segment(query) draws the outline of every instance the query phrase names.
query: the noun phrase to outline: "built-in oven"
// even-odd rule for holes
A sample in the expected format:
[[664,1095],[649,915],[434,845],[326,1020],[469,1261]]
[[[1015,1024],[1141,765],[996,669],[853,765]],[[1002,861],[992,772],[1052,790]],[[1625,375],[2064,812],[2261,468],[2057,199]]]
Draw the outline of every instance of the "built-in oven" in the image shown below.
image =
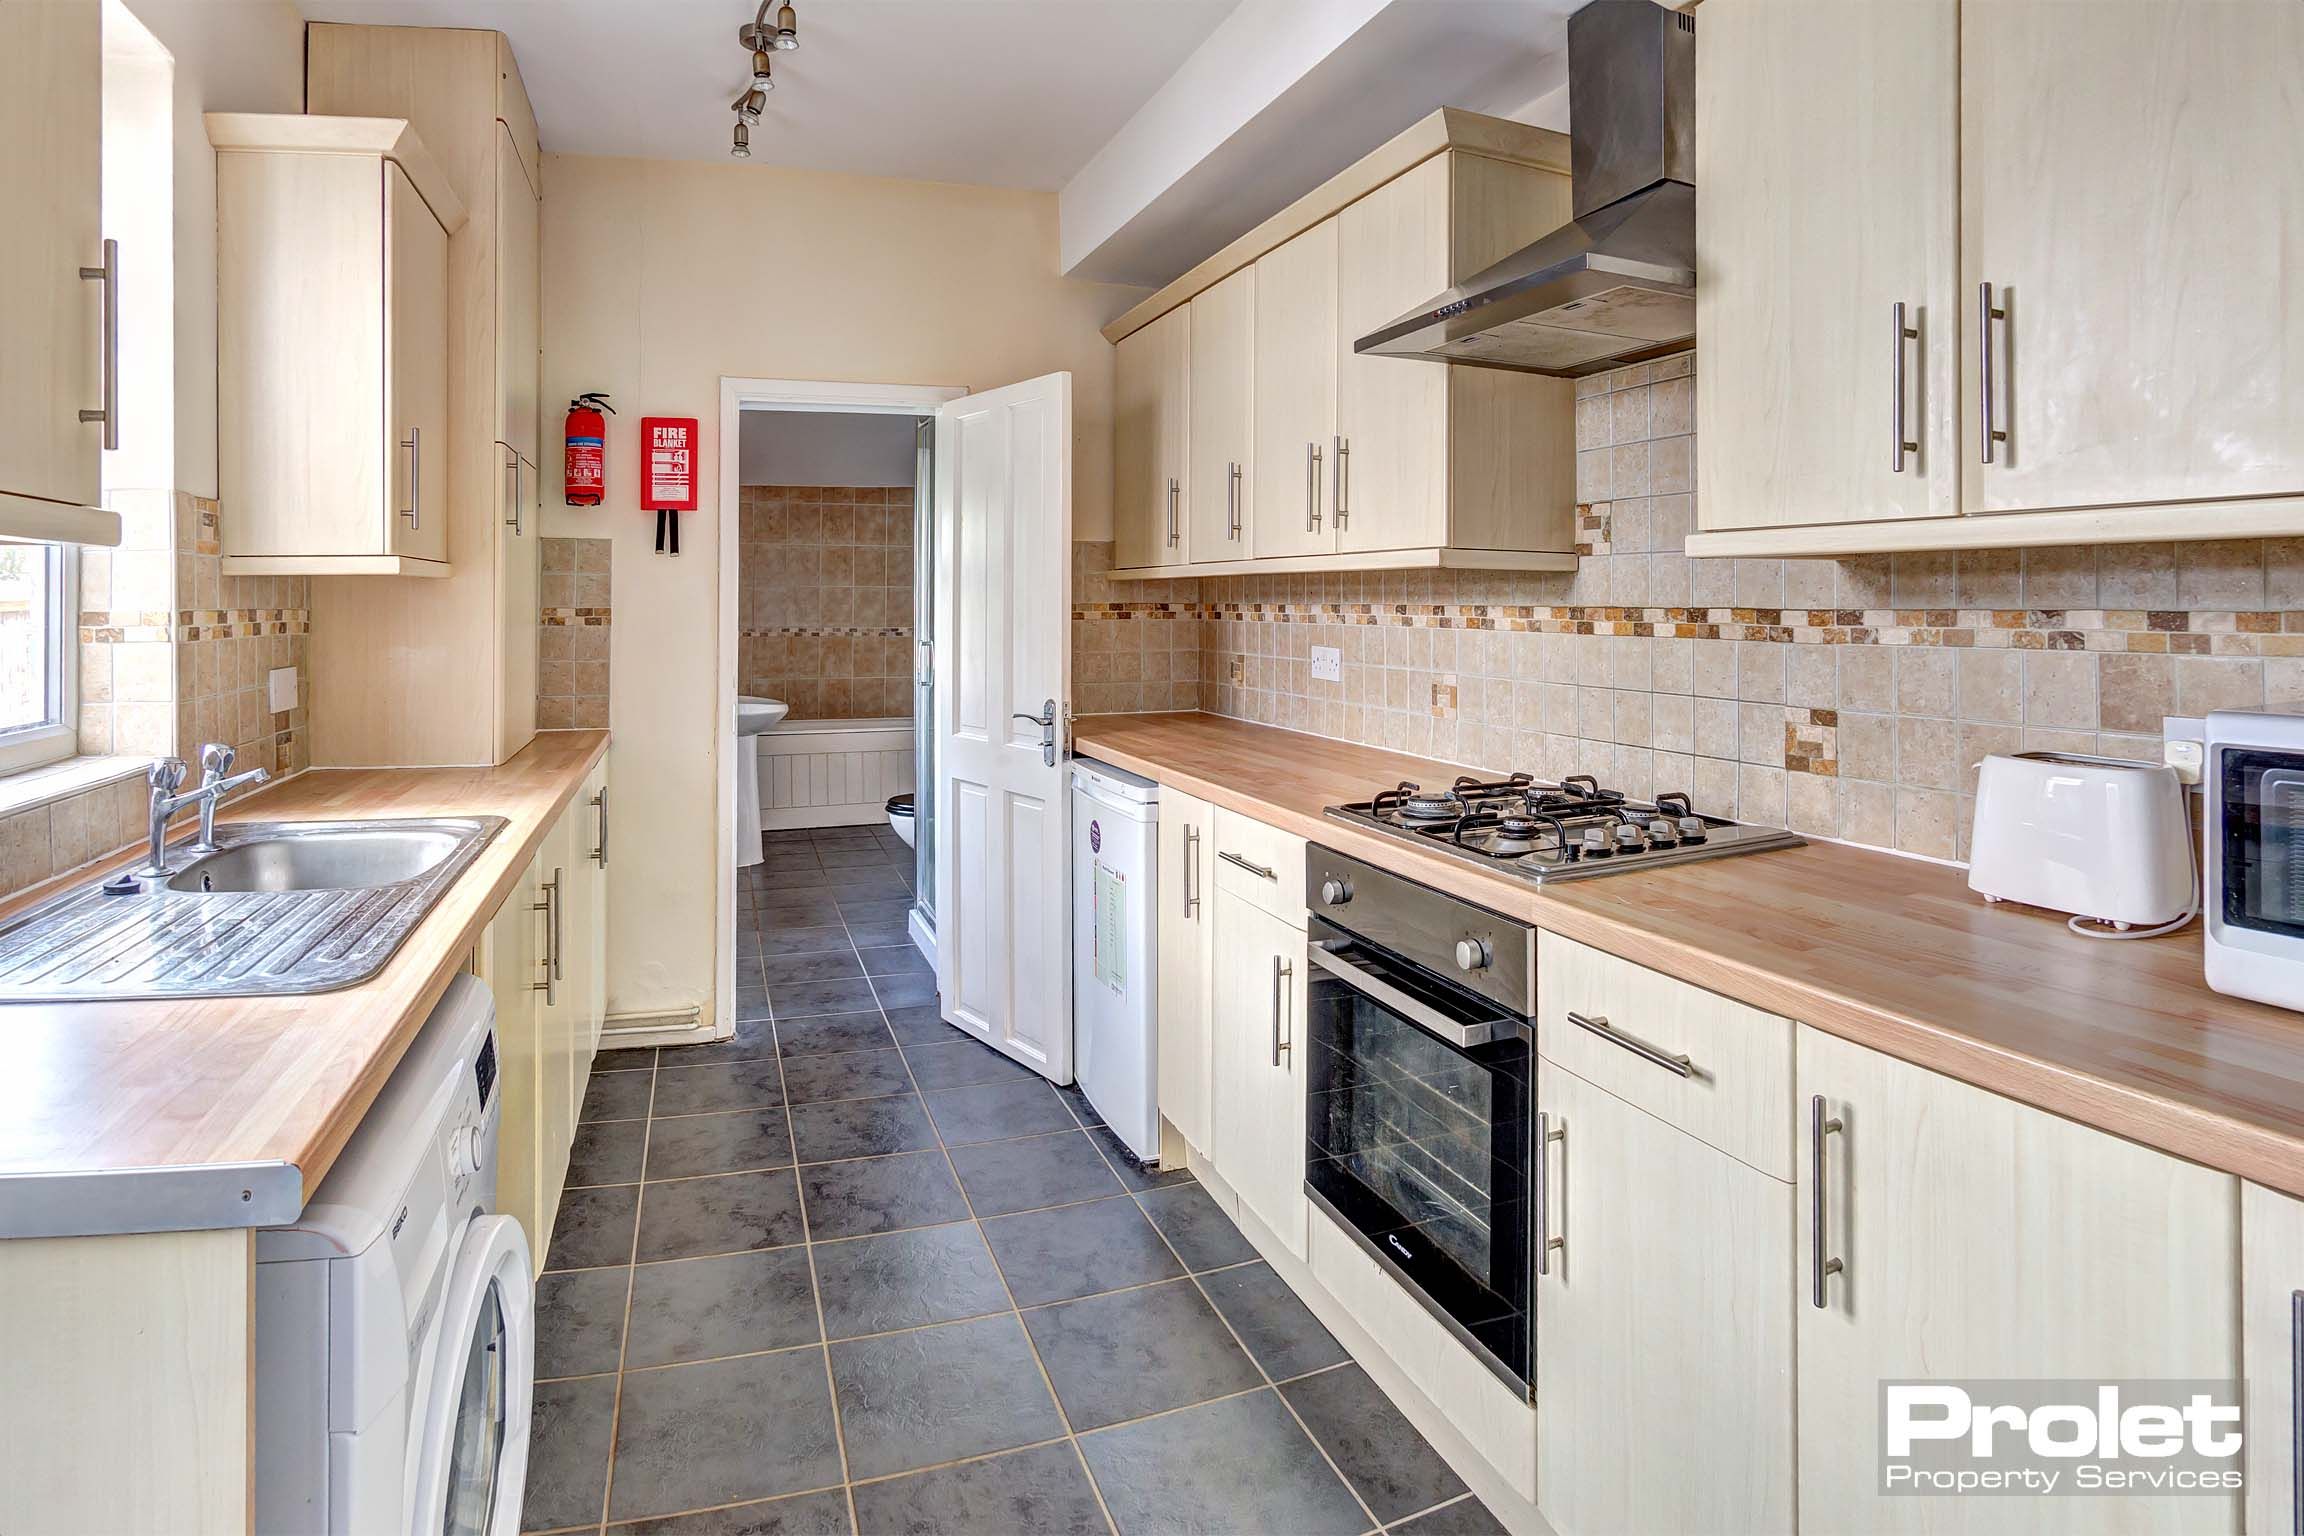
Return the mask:
[[1307,1195],[1499,1376],[1526,1393],[1533,1378],[1533,1271],[1530,1242],[1534,933],[1528,926],[1317,846],[1308,859]]

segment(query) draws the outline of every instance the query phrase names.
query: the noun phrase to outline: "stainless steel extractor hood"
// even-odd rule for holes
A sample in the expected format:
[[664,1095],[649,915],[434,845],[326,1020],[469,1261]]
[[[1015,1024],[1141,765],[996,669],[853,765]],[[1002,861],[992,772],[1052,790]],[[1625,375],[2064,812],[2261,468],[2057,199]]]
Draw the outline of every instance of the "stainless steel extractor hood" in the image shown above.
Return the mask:
[[1572,378],[1691,348],[1695,337],[1694,17],[1645,0],[1593,0],[1568,21],[1573,220],[1354,344],[1359,353],[1464,363]]

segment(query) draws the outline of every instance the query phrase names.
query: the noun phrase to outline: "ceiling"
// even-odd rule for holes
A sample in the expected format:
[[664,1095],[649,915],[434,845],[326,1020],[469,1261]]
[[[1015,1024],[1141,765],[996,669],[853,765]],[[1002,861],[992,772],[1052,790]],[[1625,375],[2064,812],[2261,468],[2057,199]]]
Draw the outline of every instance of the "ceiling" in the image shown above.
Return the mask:
[[[776,90],[752,138],[753,164],[1053,191],[1062,187],[1234,8],[1240,0],[796,0],[801,47],[775,56]],[[735,34],[753,11],[741,0],[298,0],[307,20],[493,28],[510,36],[548,150],[561,153],[726,160],[734,117],[728,106],[746,83],[750,66]]]

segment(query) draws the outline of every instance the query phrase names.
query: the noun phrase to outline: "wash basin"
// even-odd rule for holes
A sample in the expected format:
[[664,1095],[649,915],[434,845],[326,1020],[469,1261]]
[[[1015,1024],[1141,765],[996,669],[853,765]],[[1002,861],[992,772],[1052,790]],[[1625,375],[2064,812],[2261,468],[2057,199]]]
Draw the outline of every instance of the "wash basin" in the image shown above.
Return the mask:
[[166,883],[171,891],[211,893],[279,892],[369,889],[421,878],[455,854],[467,839],[452,831],[432,829],[375,830],[351,826],[318,828],[237,843],[191,862]]
[[740,736],[755,736],[771,730],[785,719],[789,711],[788,703],[775,699],[753,696],[741,696],[738,701],[737,714],[737,731]]

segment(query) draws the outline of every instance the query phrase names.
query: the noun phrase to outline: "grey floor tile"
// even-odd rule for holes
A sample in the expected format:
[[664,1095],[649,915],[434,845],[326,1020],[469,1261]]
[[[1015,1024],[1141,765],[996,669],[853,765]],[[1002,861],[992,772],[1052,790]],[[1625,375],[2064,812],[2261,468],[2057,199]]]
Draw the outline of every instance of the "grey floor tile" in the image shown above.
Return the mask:
[[1073,1428],[1082,1431],[1262,1386],[1264,1377],[1193,1283],[1181,1280],[1024,1311],[1023,1318]]
[[872,896],[895,898],[908,896],[911,888],[900,872],[883,866],[876,868],[863,868],[825,871],[824,888],[839,895]]
[[1009,1309],[1009,1297],[975,1222],[964,1222],[813,1245],[826,1336],[839,1339],[979,1316]]
[[763,971],[772,995],[797,984],[859,979],[864,973],[852,947],[818,952],[789,954],[766,959]]
[[821,1351],[812,1349],[626,1373],[618,1416],[616,1466],[610,1513],[616,1519],[668,1513],[828,1486],[841,1480],[841,1466]]
[[855,1492],[859,1528],[873,1536],[1069,1536],[1105,1536],[1109,1529],[1076,1449],[1069,1443],[1059,1442],[861,1486]]
[[1104,1160],[1081,1132],[1074,1131],[952,1148],[951,1160],[978,1216],[1001,1215],[1118,1194],[1122,1188]]
[[545,1267],[552,1270],[589,1268],[629,1264],[631,1257],[635,1213],[638,1206],[639,1186],[613,1186],[566,1190],[556,1215]]
[[822,866],[828,870],[848,868],[880,868],[886,861],[874,840],[866,839],[860,841],[841,843],[818,843],[817,856]]
[[819,1242],[968,1219],[970,1210],[942,1152],[924,1152],[811,1165],[800,1173],[810,1239]]
[[906,1051],[907,1060],[921,1088],[926,1091],[954,1088],[989,1082],[1032,1081],[1038,1076],[1032,1070],[988,1046],[970,1039],[961,1038],[943,1043],[910,1046]]
[[613,1372],[619,1368],[629,1280],[629,1269],[618,1267],[546,1273],[536,1281],[536,1313],[535,1374],[539,1379]]
[[1099,1126],[1105,1124],[1104,1116],[1086,1096],[1076,1083],[1060,1086],[1058,1091],[1077,1122],[1083,1126]]
[[924,1095],[927,1107],[945,1144],[952,1146],[1050,1132],[1070,1127],[1071,1118],[1047,1083],[1036,1080],[981,1084]]
[[656,1118],[746,1108],[777,1106],[781,1101],[780,1064],[773,1057],[727,1064],[658,1069],[653,1113]]
[[1258,1253],[1233,1222],[1196,1181],[1145,1191],[1136,1198],[1190,1270],[1200,1271],[1243,1262],[1256,1258]]
[[1133,1191],[1156,1189],[1193,1181],[1189,1170],[1181,1167],[1168,1170],[1146,1169],[1107,1126],[1099,1123],[1083,1127],[1091,1140],[1095,1143],[1123,1184]]
[[1285,1532],[1292,1536],[1350,1536],[1368,1529],[1368,1517],[1273,1391],[1267,1389],[1081,1436],[1079,1444],[1122,1536],[1194,1536],[1206,1532]]
[[1016,1316],[1003,1315],[831,1345],[831,1359],[851,1477],[866,1478],[902,1472],[1055,1438],[1064,1426]]
[[819,981],[770,986],[771,1002],[778,1020],[837,1013],[848,1013],[875,1009],[880,1005],[870,982],[860,976],[849,980]]
[[597,1050],[591,1064],[591,1071],[596,1072],[620,1070],[651,1070],[656,1063],[656,1047],[616,1047]]
[[884,1051],[855,1051],[787,1058],[783,1064],[786,1100],[793,1105],[840,1100],[878,1098],[911,1093],[914,1084],[902,1054],[892,1048]]
[[859,956],[865,974],[875,977],[898,975],[934,975],[934,967],[916,946],[909,944],[879,946],[861,950]]
[[936,977],[931,973],[872,977],[871,983],[883,1008],[926,1005],[938,997]]
[[668,1069],[753,1061],[776,1054],[775,1036],[768,1006],[763,1002],[753,1007],[739,1006],[736,1030],[730,1039],[714,1043],[665,1048],[660,1054],[659,1065]]
[[927,1117],[916,1096],[796,1106],[791,1115],[798,1158],[804,1163],[879,1156],[934,1148],[938,1144]]
[[674,1117],[655,1121],[650,1124],[645,1173],[649,1180],[659,1180],[791,1166],[793,1156],[788,1119],[783,1109],[765,1108]]
[[909,942],[910,932],[908,919],[902,915],[892,917],[863,919],[850,916],[846,917],[846,930],[852,942],[860,948],[871,947],[888,947]]
[[1342,1363],[1351,1357],[1267,1263],[1259,1262],[1200,1276],[1199,1283],[1266,1372],[1277,1382]]
[[818,1341],[821,1337],[807,1250],[795,1247],[766,1252],[641,1264],[633,1270],[630,1334],[626,1358],[627,1369],[785,1348]]
[[861,922],[903,921],[908,919],[911,903],[905,895],[888,896],[857,893],[836,897],[838,909],[844,921],[851,925]]
[[649,1122],[641,1120],[592,1121],[578,1126],[572,1140],[566,1182],[569,1187],[638,1183]]
[[1313,1435],[1381,1521],[1399,1520],[1466,1491],[1465,1485],[1359,1365],[1353,1364],[1298,1380],[1280,1388]]
[[645,1119],[649,1113],[649,1100],[654,1078],[653,1072],[612,1071],[594,1073],[587,1082],[579,1113],[580,1120]]
[[1453,1503],[1392,1527],[1393,1536],[1508,1536],[1507,1529],[1476,1497],[1469,1495]]
[[770,957],[794,956],[815,953],[844,953],[853,949],[848,929],[840,922],[837,909],[833,908],[824,913],[809,913],[802,922],[778,921],[763,929],[763,955]]
[[599,1520],[605,1490],[617,1400],[617,1379],[613,1375],[538,1384],[534,1393],[529,1453],[521,1527],[523,1531],[551,1529]]
[[684,1515],[645,1520],[608,1527],[615,1536],[852,1536],[846,1495],[839,1488],[764,1501],[735,1505]]
[[1020,1306],[1062,1300],[1180,1276],[1185,1272],[1132,1199],[1120,1198],[984,1220],[981,1225]]
[[900,1045],[908,1049],[916,1045],[937,1045],[970,1040],[970,1036],[941,1018],[939,1004],[930,1004],[884,1010],[890,1027]]
[[714,1176],[646,1185],[640,1216],[637,1257],[640,1262],[775,1248],[804,1241],[795,1176],[790,1169]]
[[785,1058],[852,1051],[889,1049],[897,1044],[877,1009],[857,1013],[821,1015],[784,1021],[777,1026],[776,1032],[779,1051]]

